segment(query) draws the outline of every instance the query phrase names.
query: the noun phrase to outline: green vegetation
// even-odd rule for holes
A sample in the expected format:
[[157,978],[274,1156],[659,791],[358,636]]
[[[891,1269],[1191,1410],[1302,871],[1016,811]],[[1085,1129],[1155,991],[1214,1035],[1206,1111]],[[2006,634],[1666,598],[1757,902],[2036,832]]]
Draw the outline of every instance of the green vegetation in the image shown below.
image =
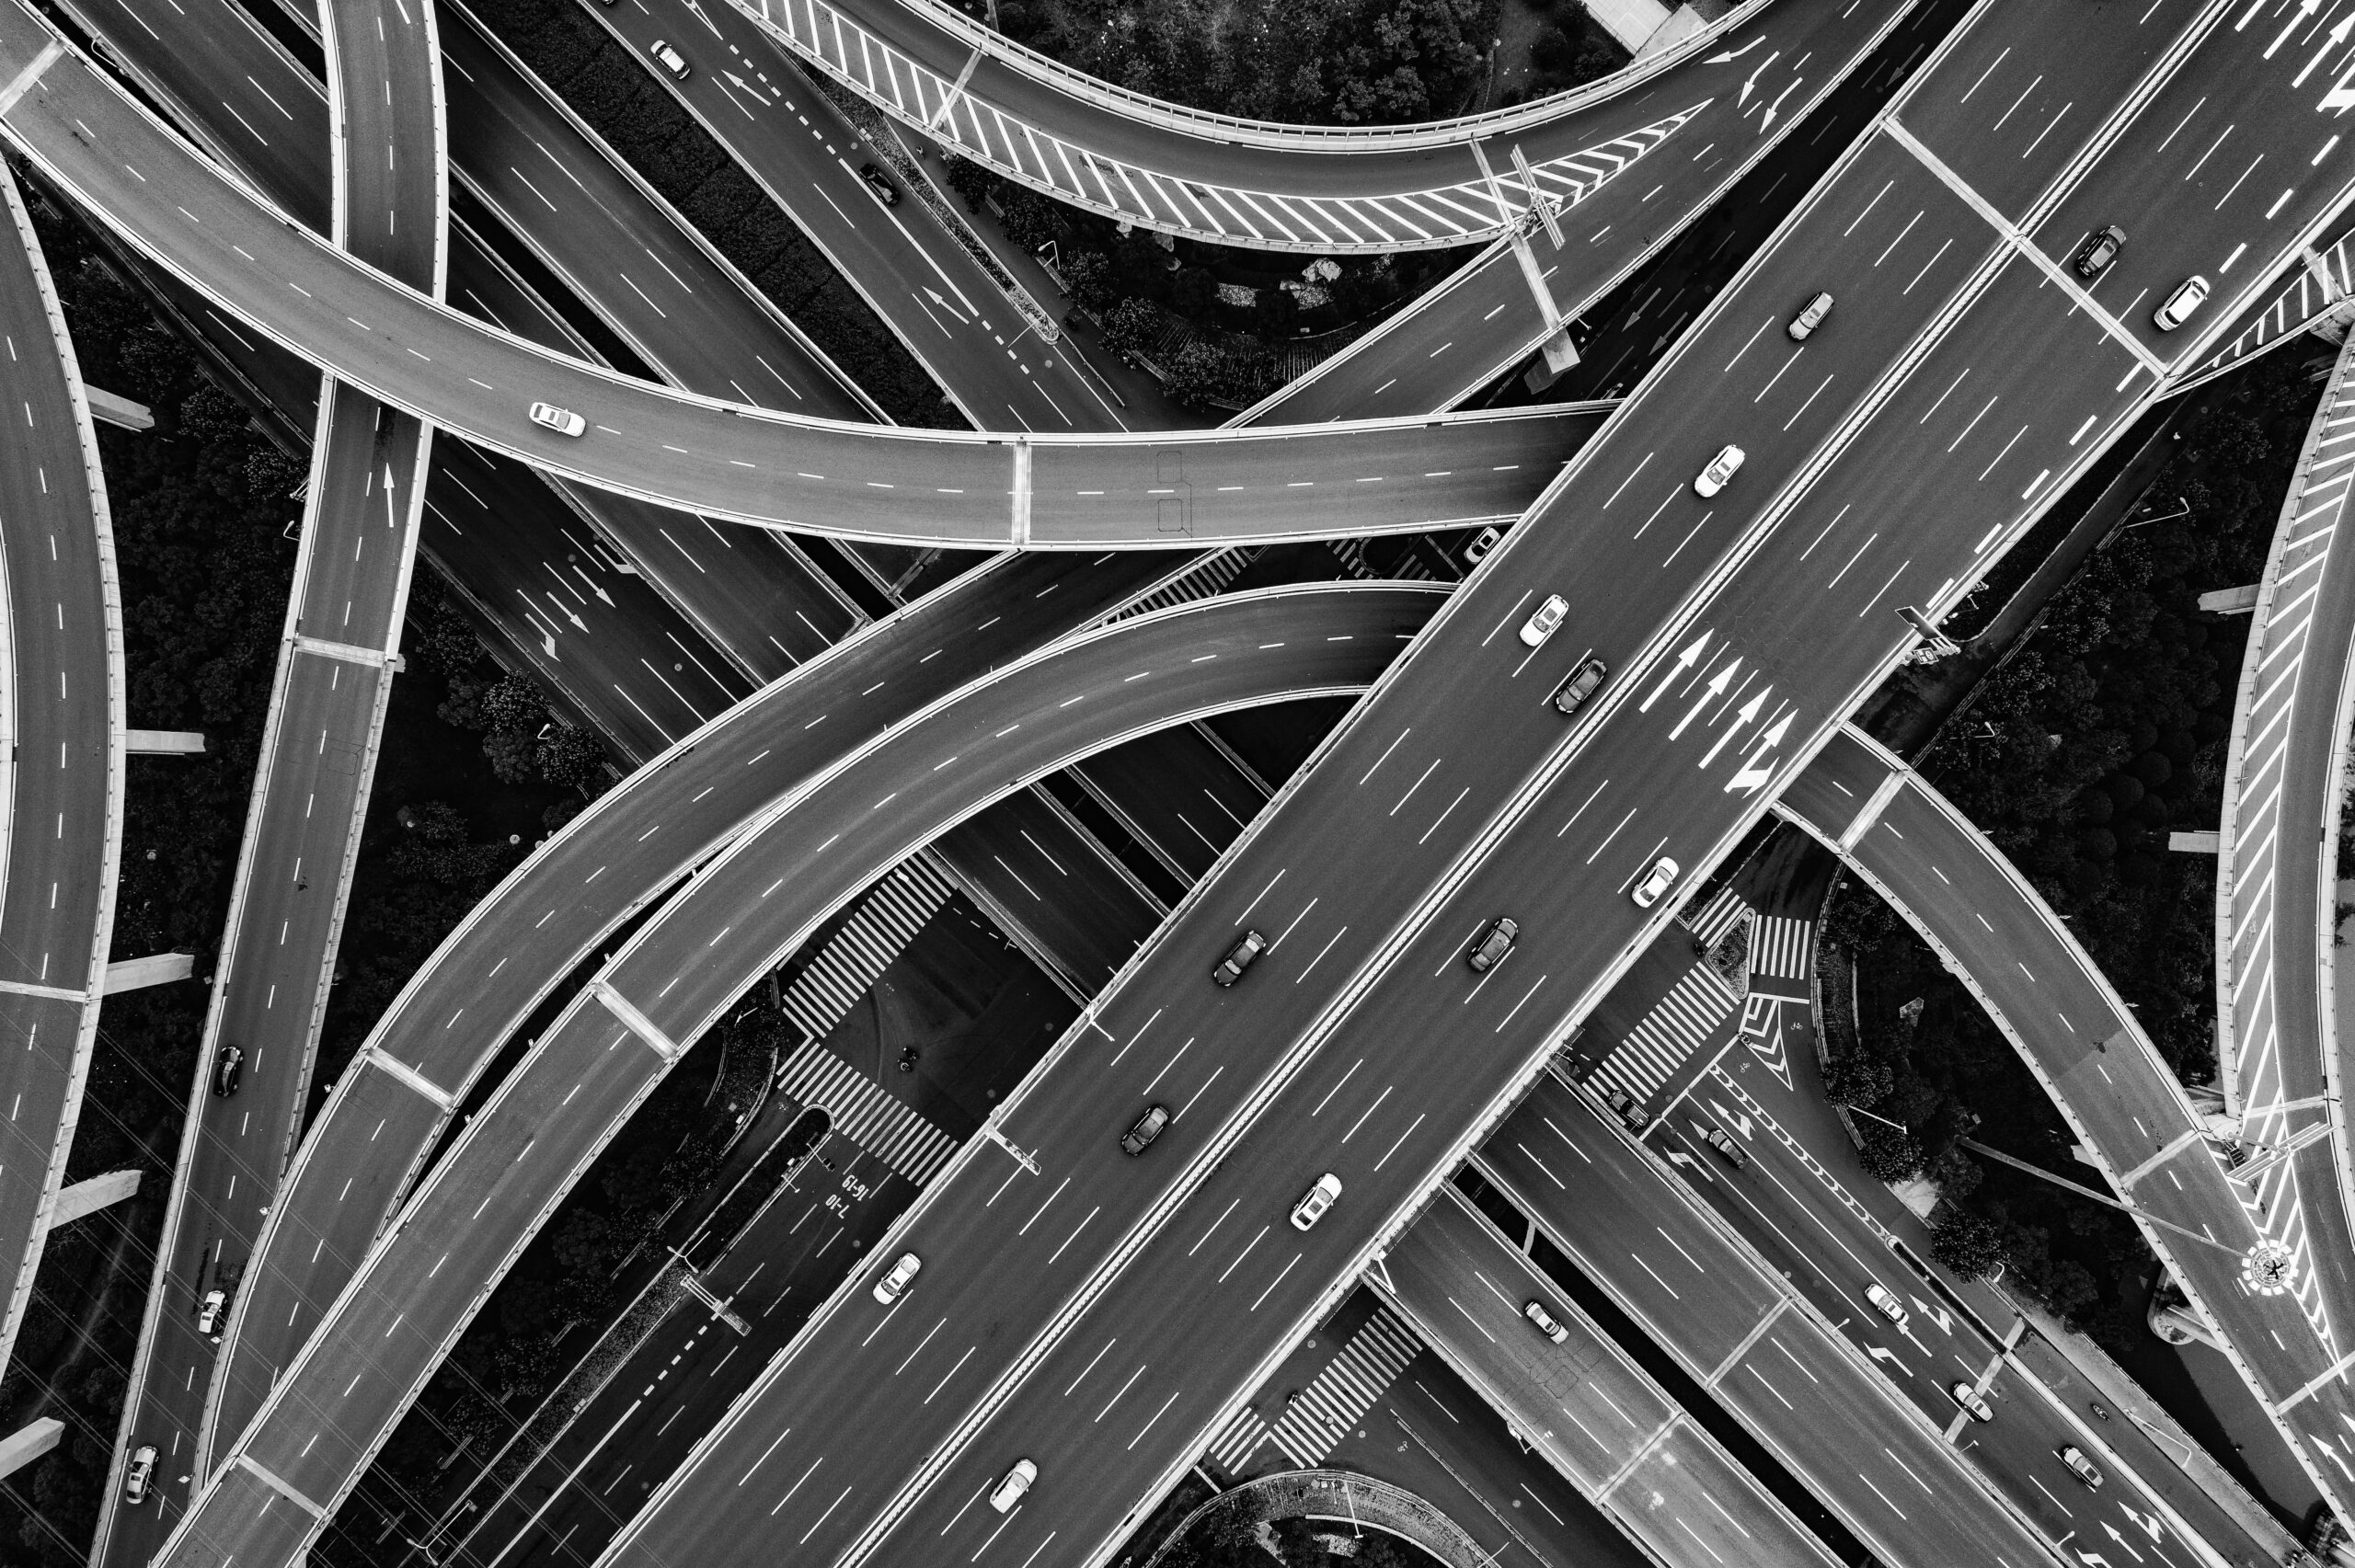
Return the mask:
[[[1158,1568],[1436,1568],[1436,1560],[1417,1546],[1373,1528],[1354,1534],[1347,1521],[1327,1522],[1294,1516],[1258,1522],[1242,1509],[1213,1510],[1181,1539],[1169,1544]],[[1344,1544],[1341,1552],[1329,1550],[1332,1544]]]
[[[1924,772],[2009,855],[2085,945],[2187,1083],[2212,1078],[2214,862],[2165,850],[2169,828],[2213,828],[2246,621],[2204,619],[2195,606],[2200,592],[2257,580],[2318,388],[2307,356],[2288,349],[2241,371],[2236,387],[2191,428],[2150,492],[2154,521],[2116,536],[2051,602],[2040,626],[1985,682],[1921,764]],[[1860,1040],[1840,1043],[1825,1085],[1832,1097],[1906,1129],[1855,1116],[1867,1165],[1887,1180],[1924,1167],[1956,1212],[1935,1234],[1941,1253],[1969,1273],[2007,1263],[2008,1277],[2114,1344],[2132,1344],[2148,1253],[2126,1219],[2000,1165],[1983,1169],[1955,1143],[1963,1135],[2066,1173],[2072,1139],[2044,1092],[1970,995],[1882,902],[1851,883],[1826,917],[1826,937],[1856,959]]]
[[475,15],[557,93],[894,419],[909,425],[956,428],[965,424],[906,348],[761,188],[681,106],[638,59],[578,6],[555,0],[473,0]]
[[[119,955],[192,951],[201,979],[214,970],[259,747],[293,565],[301,464],[274,447],[72,223],[35,199],[35,219],[86,378],[153,408],[157,428],[144,435],[98,427],[123,597],[130,723],[206,733],[203,755],[131,761],[113,949]],[[528,683],[500,676],[433,579],[419,573],[411,610],[415,670],[396,682],[314,1084],[315,1104],[411,970],[524,851],[526,837],[569,816],[604,779],[602,748],[574,731],[533,732],[526,756],[542,777],[520,779],[510,722],[540,710]],[[9,1561],[78,1566],[86,1557],[110,1455],[208,1003],[206,986],[190,982],[126,993],[107,1001],[66,1179],[132,1167],[145,1173],[141,1196],[53,1233],[0,1395],[0,1422],[54,1413],[68,1428],[59,1451],[0,1489],[0,1531],[21,1548]],[[489,717],[458,726],[435,715],[470,684]]]
[[1231,410],[1253,403],[1305,369],[1311,360],[1291,360],[1285,346],[1304,335],[1343,344],[1346,333],[1369,326],[1453,271],[1470,256],[1467,248],[1307,260],[1299,255],[1217,246],[1122,228],[1109,219],[1007,181],[968,159],[946,157],[946,182],[978,217],[988,204],[1000,212],[1006,239],[1028,253],[1052,245],[1061,280],[1074,304],[1095,319],[1107,345],[1128,359],[1151,362],[1172,399],[1197,408]]
[[1484,84],[1487,50],[1495,27],[1499,0],[1173,0],[1144,6],[1100,0],[1000,0],[999,23],[1009,37],[1121,87],[1201,109],[1240,117],[1304,124],[1387,124],[1437,119],[1463,112]]

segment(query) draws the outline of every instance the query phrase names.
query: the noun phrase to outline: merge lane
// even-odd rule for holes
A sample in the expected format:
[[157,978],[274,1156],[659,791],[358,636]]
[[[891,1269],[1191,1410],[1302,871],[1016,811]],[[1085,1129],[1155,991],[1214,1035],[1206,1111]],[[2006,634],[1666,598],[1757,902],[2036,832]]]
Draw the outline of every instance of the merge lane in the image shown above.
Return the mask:
[[[982,1177],[976,1171],[973,1196],[922,1213],[908,1241],[940,1265],[938,1290],[975,1291],[966,1310],[1041,1315],[1086,1279],[1089,1266],[1154,1198],[1161,1181],[1112,1157],[1108,1132],[1152,1093],[1215,1128],[1272,1064],[1271,1041],[1292,1041],[1319,1025],[1330,998],[1446,869],[1453,841],[1492,818],[1518,786],[1559,756],[1565,737],[1545,698],[1590,650],[1623,659],[1660,624],[1683,589],[1772,491],[1737,486],[1718,507],[1693,496],[1689,478],[1729,434],[1745,438],[1759,473],[1794,464],[1826,438],[1881,366],[1937,315],[1973,264],[1959,255],[1958,230],[1982,258],[1992,247],[1986,227],[1891,144],[1873,146],[1815,202],[1859,280],[1847,327],[1797,350],[1781,333],[1781,302],[1828,262],[1778,252],[1721,309],[1748,328],[1674,356],[1637,412],[1649,441],[1611,442],[1580,477],[1576,532],[1536,531],[1515,576],[1491,574],[1460,595],[1411,658],[1435,723],[1369,723],[1352,762],[1334,760],[1299,783],[1286,808],[1295,832],[1246,841],[1222,883],[1229,890],[1197,906],[1169,946],[1211,960],[1242,922],[1266,929],[1276,946],[1252,978],[1256,992],[1207,995],[1197,969],[1155,965],[1115,993],[1101,1015],[1108,1073],[1095,1088],[1063,1074],[1054,1091],[1029,1091],[1008,1106],[1006,1133],[1024,1146],[1083,1150],[1089,1191],[1106,1194],[1097,1241],[1057,1234],[1033,1250],[1010,1236],[1056,1184],[1016,1176],[1006,1218],[983,1219]],[[1488,914],[1510,909],[1530,933],[1579,931],[1592,951],[1524,956],[1483,981],[1484,1049],[1516,1050],[1505,1028],[1543,1029],[1569,1003],[1582,958],[1606,967],[1634,921],[1594,910],[1630,910],[1615,898],[1638,875],[1658,827],[1629,828],[1638,802],[1676,798],[1699,755],[1730,776],[1763,754],[1750,738],[1729,752],[1715,722],[1683,752],[1645,725],[1614,728],[1610,761],[1590,759],[1575,793],[1560,785],[1530,817],[1525,854],[1491,856],[1489,867],[1513,862],[1524,873],[1511,892],[1468,896],[1391,968],[1406,990],[1456,969],[1460,946]],[[893,1331],[861,1352],[862,1327],[825,1325],[788,1366],[792,1398],[773,1395],[713,1440],[726,1448],[640,1520],[664,1549],[725,1551],[763,1509],[781,1505],[731,1491],[721,1477],[774,1442],[798,1470],[826,1456],[825,1435],[786,1435],[766,1411],[813,1408],[856,1387],[869,1409],[893,1367],[917,1351],[923,1327]],[[1424,1040],[1465,1030],[1460,998],[1442,984],[1446,1001],[1361,1005],[1357,1015],[1412,1018],[1410,1042],[1385,1027],[1363,1053],[1364,1085],[1334,1101],[1334,1126],[1365,1122],[1366,1162],[1396,1155],[1366,1210],[1381,1213],[1442,1135],[1474,1116],[1494,1082],[1479,1056],[1466,1060],[1462,1077],[1404,1116],[1386,1087]],[[1259,1209],[1303,1187],[1317,1172],[1237,1155],[1187,1203],[1199,1231],[1247,1192]],[[1200,1385],[1183,1390],[1166,1441],[1208,1419],[1225,1389],[1246,1379],[1252,1361],[1231,1331],[1200,1348]],[[1542,592],[1556,583],[1609,582],[1622,589],[1611,600],[1587,600],[1552,644],[1532,654],[1512,635]],[[830,1518],[819,1517],[832,1495],[812,1505],[798,1525],[836,1551],[888,1498],[873,1488]],[[1253,1271],[1254,1288],[1270,1290],[1269,1319],[1285,1322],[1342,1260],[1328,1257],[1281,1284]],[[921,1455],[895,1453],[903,1423],[879,1419],[856,1444],[861,1473],[904,1473]],[[973,1398],[997,1375],[994,1367],[941,1365],[910,1397]],[[1343,1047],[1285,1093],[1306,1118],[1362,1053]],[[1134,1299],[1200,1299],[1214,1281],[1162,1279],[1157,1269]],[[1715,410],[1747,393],[1769,422],[1762,432],[1726,429]],[[958,1466],[977,1479],[933,1494],[962,1499],[991,1460],[977,1453]],[[1693,702],[1683,695],[1659,721],[1671,725]],[[1874,657],[1897,637],[1896,629],[1871,637]],[[1019,1429],[1042,1432],[1054,1423],[1043,1413]],[[1844,371],[1856,390],[1826,395]],[[1127,1277],[1106,1299],[1131,1299]],[[1607,784],[1616,791],[1610,805],[1594,804]],[[1005,1272],[1020,1257],[1018,1288]],[[1155,1028],[1165,1013],[1186,1024]],[[1576,828],[1573,851],[1557,838]]]
[[[5,116],[10,135],[38,156],[50,175],[128,225],[235,315],[380,396],[479,443],[566,476],[721,517],[895,541],[980,544],[1028,541],[1008,498],[1028,454],[1051,454],[1036,487],[1107,490],[1097,544],[1143,549],[1189,542],[1160,497],[1083,477],[1094,461],[1124,476],[1134,472],[1137,449],[1179,452],[1190,464],[1193,538],[1319,536],[1335,532],[1330,496],[1310,497],[1321,472],[1345,471],[1354,496],[1342,532],[1422,528],[1437,519],[1520,512],[1552,472],[1535,454],[1559,451],[1557,413],[1502,418],[1523,441],[1512,473],[1457,454],[1494,452],[1494,429],[1485,419],[1425,420],[1380,431],[1378,465],[1361,430],[1317,429],[1276,438],[1168,431],[1152,441],[1073,447],[1043,437],[1028,444],[803,420],[673,394],[530,346],[401,292],[270,214],[141,113],[107,80],[71,54],[56,58]],[[0,63],[12,75],[28,68],[55,35],[18,6],[0,12]],[[535,397],[585,412],[593,429],[578,441],[528,425],[523,410]],[[1467,503],[1455,469],[1500,481]],[[107,126],[93,145],[82,126]]]
[[[684,902],[724,906],[718,935],[698,921],[660,920],[636,936],[571,1004],[472,1123],[338,1305],[339,1322],[317,1339],[277,1390],[234,1461],[327,1504],[339,1497],[472,1310],[476,1285],[494,1278],[512,1254],[521,1219],[544,1216],[620,1116],[652,1086],[677,1041],[693,1039],[839,903],[943,827],[1005,792],[1007,781],[1052,770],[1104,735],[1166,725],[1189,713],[1279,699],[1295,691],[1361,689],[1430,610],[1428,589],[1322,589],[1210,601],[1175,614],[1141,619],[1042,656],[909,727],[802,797],[694,883]],[[273,1523],[236,1513],[216,1489],[184,1521],[174,1552],[251,1554],[247,1542],[282,1543]],[[1302,653],[1270,649],[1267,633],[1277,626],[1327,632],[1347,626],[1365,637],[1321,637]],[[699,973],[678,959],[683,945],[708,952],[725,944],[729,958]],[[907,793],[914,815],[877,812],[872,803]],[[1107,664],[1144,678],[1101,684]]]
[[[537,1003],[612,931],[809,773],[961,683],[957,661],[935,656],[953,646],[977,663],[1008,662],[1125,601],[1160,573],[1154,557],[1124,555],[1091,560],[1074,555],[1009,556],[975,570],[915,607],[872,625],[771,687],[600,798],[499,887],[416,975],[372,1031],[360,1060],[384,1053],[427,1082],[461,1093]],[[255,1302],[231,1348],[207,1422],[207,1441],[223,1446],[239,1434],[350,1277],[411,1179],[446,1111],[395,1075],[361,1067],[349,1070],[315,1123],[288,1176],[241,1293]],[[813,715],[781,730],[777,715]],[[464,1033],[444,1026],[458,1016],[472,1021]]]

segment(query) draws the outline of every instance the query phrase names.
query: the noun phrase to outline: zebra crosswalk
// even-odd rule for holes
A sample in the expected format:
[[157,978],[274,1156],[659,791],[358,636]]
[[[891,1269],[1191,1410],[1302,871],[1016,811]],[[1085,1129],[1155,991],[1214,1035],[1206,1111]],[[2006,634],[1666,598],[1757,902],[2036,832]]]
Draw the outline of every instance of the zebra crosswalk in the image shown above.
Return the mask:
[[953,1155],[958,1146],[950,1138],[812,1039],[797,1050],[778,1070],[777,1090],[786,1096],[828,1113],[831,1135],[844,1137],[874,1154],[919,1186],[927,1182]]
[[1216,551],[1192,568],[1120,611],[1113,619],[1120,620],[1211,597],[1223,592],[1262,552],[1262,546],[1244,545]]
[[815,1041],[831,1033],[951,895],[952,886],[926,862],[914,858],[895,868],[870,889],[860,907],[784,991],[784,1013]]
[[1229,1472],[1238,1472],[1263,1441],[1273,1441],[1293,1465],[1304,1469],[1315,1466],[1354,1429],[1356,1423],[1421,1349],[1419,1340],[1385,1305],[1376,1310],[1308,1386],[1292,1398],[1283,1415],[1270,1425],[1247,1406],[1236,1413],[1211,1441],[1211,1457]]
[[1754,913],[1751,905],[1729,887],[1721,889],[1698,909],[1679,918],[1692,931],[1696,945],[1705,951],[1712,947],[1738,924]]
[[1732,1011],[1737,1001],[1722,980],[1705,967],[1695,966],[1643,1017],[1597,1070],[1596,1076],[1627,1092],[1639,1102],[1645,1100],[1706,1041]]
[[1752,935],[1750,967],[1752,975],[1798,980],[1808,979],[1811,970],[1813,930],[1811,921],[1789,917],[1762,915]]

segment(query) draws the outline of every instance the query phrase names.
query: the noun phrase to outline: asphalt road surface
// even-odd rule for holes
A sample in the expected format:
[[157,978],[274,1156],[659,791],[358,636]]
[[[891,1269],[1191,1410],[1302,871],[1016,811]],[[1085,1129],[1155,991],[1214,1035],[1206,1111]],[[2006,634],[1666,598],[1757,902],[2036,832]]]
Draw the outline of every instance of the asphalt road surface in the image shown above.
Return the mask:
[[[904,543],[1180,548],[1233,538],[1321,537],[1396,532],[1518,515],[1558,469],[1562,429],[1594,417],[1580,408],[1249,433],[1159,432],[1148,437],[1039,437],[1017,443],[982,434],[918,432],[809,420],[667,391],[530,345],[419,297],[269,213],[147,118],[111,82],[70,53],[58,56],[11,110],[6,124],[50,176],[87,201],[230,313],[347,381],[472,441],[598,486],[724,518]],[[22,72],[55,36],[14,4],[0,20],[0,52]],[[534,399],[584,412],[593,429],[577,441],[530,425],[523,411]],[[107,126],[108,155],[83,141],[81,125]]]
[[0,1150],[0,1267],[9,1283],[4,1318],[0,1316],[0,1362],[12,1345],[30,1296],[70,1147],[97,1026],[113,912],[125,787],[123,647],[112,542],[97,447],[71,346],[29,216],[11,177],[0,177],[14,235],[0,245],[0,391],[18,410],[0,448],[0,562],[5,562],[6,619],[0,644],[13,743],[5,778],[8,830],[0,841],[7,876],[0,895],[0,1038],[11,1043],[0,1088],[10,1105]]
[[[618,1554],[725,1551],[756,1537],[860,1557],[888,1539],[948,1535],[1019,1559],[1054,1539],[1091,1551],[1315,1308],[1486,1107],[1591,1002],[1657,922],[1620,899],[1660,853],[1705,866],[1910,642],[1896,606],[1941,607],[2141,406],[2158,378],[2199,343],[2161,335],[2143,312],[2195,264],[2259,277],[2338,205],[2345,177],[2234,205],[2246,170],[2163,155],[2196,124],[2318,147],[2328,134],[2305,126],[2320,97],[2281,91],[2296,69],[2193,7],[2098,16],[1996,5],[1906,89],[1894,127],[1866,141],[1580,459],[1564,491],[1475,577],[1331,749],[1110,993],[1091,1023],[1148,1070],[1078,1080],[1053,1070],[1009,1109],[1004,1128],[1043,1169],[1012,1177],[1008,1219],[987,1213],[991,1184],[954,1169],[911,1214],[908,1240],[948,1262],[938,1307],[877,1330],[855,1299],[823,1321],[639,1523]],[[2055,277],[2115,184],[2132,188],[2154,234],[2099,281],[2114,316]],[[1208,1129],[1174,1146],[1177,1173],[1125,1168],[1105,1143],[1155,1072]],[[1073,1429],[1063,1403],[1118,1341],[1129,1436],[1112,1444]],[[1353,1196],[1308,1239],[1247,1255],[1321,1168],[1338,1170]],[[1542,699],[1591,647],[1625,669],[1566,738]],[[1556,645],[1528,658],[1509,634],[1548,586],[1610,585],[1585,601]],[[1278,938],[1250,986],[1213,997],[1200,972],[1246,921]],[[1455,967],[1485,921],[1509,911],[1523,928],[1524,956],[1475,982]],[[1021,1454],[1049,1475],[1010,1525],[970,1505]],[[1811,286],[1840,296],[1839,326],[1797,349],[1767,335]],[[1751,457],[1729,507],[1700,504],[1686,480],[1736,434]],[[1019,1242],[1014,1219],[1055,1204],[1066,1180],[1087,1196]],[[1326,1103],[1363,1155],[1302,1135]],[[837,1400],[867,1413],[856,1432],[800,1418]],[[738,1482],[774,1446],[775,1483]],[[1037,1331],[1020,1345],[982,1326],[1006,1320]],[[1430,1070],[1432,1039],[1450,1041],[1447,1073]],[[786,1490],[831,1464],[845,1480]],[[2051,135],[2065,110],[2086,132]]]
[[[620,948],[486,1104],[351,1284],[176,1531],[172,1561],[289,1561],[346,1489],[530,1232],[684,1047],[840,904],[951,821],[1113,739],[1226,707],[1362,687],[1429,613],[1430,590],[1386,587],[1277,591],[1209,601],[1075,637],[965,688],[956,699],[877,740],[766,816]],[[906,794],[916,797],[915,812],[882,813],[875,807]]]
[[[1838,1561],[1603,1332],[1450,1188],[1443,1188],[1428,1211],[1390,1248],[1383,1267],[1394,1285],[1385,1290],[1433,1346],[1629,1534],[1662,1562],[1694,1567],[1722,1562],[1831,1565]],[[1523,1314],[1534,1301],[1558,1323],[1568,1336],[1557,1345]]]
[[[1925,933],[2008,1037],[2095,1159],[2109,1188],[2131,1200],[2148,1242],[2232,1347],[2226,1352],[2308,1467],[2329,1475],[2354,1455],[2355,1399],[2329,1327],[2355,1299],[2355,1259],[2309,1226],[2294,1185],[2262,1196],[2252,1176],[2236,1173],[2212,1141],[2129,1008],[2045,903],[1958,811],[1878,747],[1844,730],[1786,797],[1786,811],[1841,852]],[[2245,1261],[2263,1242],[2281,1248],[2294,1266],[2276,1288],[2244,1273]]]
[[[1098,561],[1063,556],[1008,557],[967,577],[920,605],[872,624],[642,768],[573,819],[477,908],[402,990],[315,1121],[254,1252],[230,1326],[228,1356],[206,1422],[207,1449],[218,1452],[239,1434],[345,1284],[406,1192],[450,1113],[523,1020],[611,933],[791,789],[860,741],[906,719],[960,685],[969,665],[1011,661],[1151,587],[1157,574],[1152,558],[1124,555]],[[448,1104],[418,1093],[414,1082],[431,1084]]]

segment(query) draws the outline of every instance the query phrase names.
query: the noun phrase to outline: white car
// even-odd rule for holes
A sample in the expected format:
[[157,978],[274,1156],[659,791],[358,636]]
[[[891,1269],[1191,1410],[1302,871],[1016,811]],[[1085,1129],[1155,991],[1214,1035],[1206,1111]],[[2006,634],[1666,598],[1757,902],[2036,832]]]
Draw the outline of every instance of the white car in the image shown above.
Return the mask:
[[1673,884],[1682,869],[1672,858],[1663,857],[1657,861],[1646,876],[1632,891],[1633,901],[1640,908],[1650,908]]
[[1524,623],[1519,632],[1520,640],[1526,646],[1533,648],[1540,647],[1554,634],[1566,615],[1568,607],[1566,600],[1558,595],[1550,595]]
[[544,402],[534,402],[529,408],[529,417],[533,422],[560,434],[576,438],[585,433],[586,419],[576,412]]
[[918,1255],[911,1252],[901,1255],[890,1270],[874,1287],[873,1296],[880,1303],[888,1305],[896,1300],[917,1274],[922,1265]]
[[2204,277],[2196,275],[2184,281],[2154,312],[2154,323],[2162,331],[2171,331],[2181,326],[2203,305],[2210,293],[2210,284]]
[[1523,1307],[1522,1315],[1553,1344],[1560,1345],[1567,1342],[1568,1329],[1550,1313],[1541,1301],[1532,1298]]
[[650,55],[662,68],[675,79],[683,81],[689,77],[690,67],[679,52],[665,40],[657,40],[649,46]]
[[1994,1419],[1993,1413],[1988,1402],[1969,1381],[1958,1380],[1948,1387],[1949,1397],[1975,1421],[1982,1423],[1990,1423]]
[[1710,462],[1694,482],[1694,489],[1700,498],[1706,498],[1716,496],[1740,469],[1746,459],[1746,453],[1738,446],[1729,444],[1722,449]]
[[1910,1322],[1910,1313],[1895,1295],[1876,1281],[1867,1287],[1866,1295],[1867,1301],[1885,1318],[1901,1330],[1904,1329]]
[[1017,1462],[990,1494],[989,1502],[994,1510],[1003,1514],[1011,1511],[1026,1494],[1037,1478],[1038,1469],[1033,1461],[1025,1458]]
[[157,1450],[153,1445],[143,1445],[132,1454],[125,1471],[123,1496],[126,1504],[136,1505],[145,1500],[149,1489],[157,1457]]
[[1291,1222],[1295,1229],[1305,1231],[1313,1228],[1342,1193],[1342,1185],[1337,1175],[1327,1173],[1321,1176],[1295,1206],[1291,1214]]
[[225,1307],[225,1291],[216,1288],[207,1292],[201,1300],[197,1319],[197,1332],[201,1335],[212,1336],[220,1324]]

